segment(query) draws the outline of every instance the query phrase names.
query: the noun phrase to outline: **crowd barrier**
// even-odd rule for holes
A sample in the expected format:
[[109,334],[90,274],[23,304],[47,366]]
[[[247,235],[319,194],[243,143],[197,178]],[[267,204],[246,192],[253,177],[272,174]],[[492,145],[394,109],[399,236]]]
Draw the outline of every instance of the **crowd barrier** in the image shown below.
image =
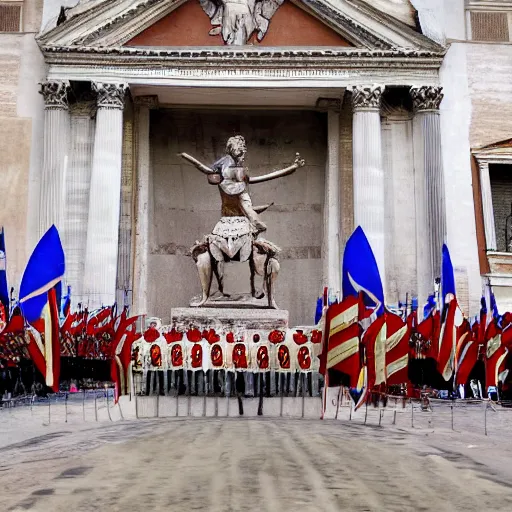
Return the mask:
[[[74,423],[107,422],[142,419],[199,417],[254,417],[318,419],[322,417],[322,397],[305,396],[274,396],[270,397],[165,395],[147,396],[134,395],[122,396],[116,404],[113,388],[68,393],[53,394],[46,397],[24,396],[2,401],[0,420],[9,421],[30,421],[44,425]],[[329,388],[326,399],[326,406],[323,416],[325,420],[380,427],[388,427],[430,431],[447,431],[494,436],[512,437],[512,404],[496,402],[489,400],[447,400],[424,398],[418,400],[388,395],[383,395],[355,410],[354,405],[345,388]]]

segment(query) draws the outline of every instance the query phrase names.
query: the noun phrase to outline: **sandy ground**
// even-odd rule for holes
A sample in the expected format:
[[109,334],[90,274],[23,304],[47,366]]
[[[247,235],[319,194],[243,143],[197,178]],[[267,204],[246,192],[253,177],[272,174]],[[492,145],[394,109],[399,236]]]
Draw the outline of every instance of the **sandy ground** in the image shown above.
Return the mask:
[[73,424],[29,424],[30,428],[22,428],[14,415],[0,436],[0,509],[7,511],[147,511],[174,510],[242,511],[247,510],[289,511],[512,511],[512,446],[496,437],[486,437],[481,434],[387,426],[383,428],[348,421],[265,418],[173,418]]

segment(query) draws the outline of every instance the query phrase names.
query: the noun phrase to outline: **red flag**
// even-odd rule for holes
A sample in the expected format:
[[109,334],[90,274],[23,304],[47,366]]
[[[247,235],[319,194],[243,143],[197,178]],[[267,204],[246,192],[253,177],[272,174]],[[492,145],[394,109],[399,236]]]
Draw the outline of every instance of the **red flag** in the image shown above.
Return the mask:
[[457,330],[457,344],[455,356],[456,378],[456,385],[464,385],[466,384],[470,374],[478,359],[479,348],[477,339],[475,337],[475,332],[478,333],[478,326],[472,329],[468,321],[464,319],[463,323]]
[[498,378],[501,364],[503,363],[508,353],[507,347],[502,342],[502,333],[500,328],[496,325],[495,321],[491,321],[487,329],[486,334],[487,343],[486,344],[485,370],[486,374],[486,390],[491,386],[497,387],[498,383]]
[[350,386],[355,388],[359,376],[360,368],[359,341],[360,343],[360,329],[358,321],[359,311],[359,300],[357,297],[349,296],[340,303],[332,305],[328,308],[326,316],[324,340],[322,353],[320,357],[320,373],[325,375],[330,368],[344,373],[348,375],[350,379]]
[[[47,292],[47,301],[41,313],[41,321],[34,322],[34,327],[28,327],[29,335],[28,351],[36,367],[45,379],[46,385],[57,393],[59,389],[60,367],[60,339],[59,316],[55,286]],[[44,333],[44,344],[40,335]]]
[[367,387],[370,392],[376,386],[386,383],[386,315],[384,314],[377,318],[368,328],[365,332],[362,339],[362,343],[365,349],[365,360],[368,372],[367,375]]
[[386,381],[387,385],[397,385],[408,382],[409,344],[413,319],[413,315],[409,315],[407,324],[397,315],[390,313],[386,313],[386,333],[387,337],[386,344]]
[[443,316],[441,327],[439,350],[437,361],[437,369],[446,382],[451,378],[454,370],[454,364],[457,333],[456,332],[455,317],[457,309],[457,302],[455,297],[451,294],[447,296],[447,302]]
[[126,319],[126,315],[122,315],[118,322],[113,343],[113,356],[111,362],[111,377],[115,387],[115,401],[117,402],[120,395],[129,394],[129,370],[131,359],[131,347],[136,340],[141,337],[141,333],[136,333],[136,322],[139,316]]
[[[416,339],[415,356],[417,359],[434,358],[437,362],[439,350],[439,341],[441,325],[440,318],[440,313],[436,310],[425,318],[422,322],[413,329],[413,334]],[[414,320],[416,317],[416,311],[414,314]]]

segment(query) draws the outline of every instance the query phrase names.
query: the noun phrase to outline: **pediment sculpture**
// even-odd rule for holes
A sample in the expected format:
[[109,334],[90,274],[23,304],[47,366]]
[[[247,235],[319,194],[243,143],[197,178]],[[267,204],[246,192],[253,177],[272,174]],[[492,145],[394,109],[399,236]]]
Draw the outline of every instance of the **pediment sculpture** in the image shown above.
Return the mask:
[[[224,292],[224,264],[231,261],[248,262],[250,267],[251,284],[251,297],[257,300],[267,297],[267,308],[277,308],[273,295],[273,286],[280,268],[277,257],[280,251],[276,245],[260,236],[268,228],[259,215],[273,205],[253,206],[247,185],[262,183],[292,174],[299,168],[304,166],[305,162],[297,152],[294,163],[283,169],[260,176],[254,177],[249,176],[248,169],[244,166],[247,149],[245,139],[239,135],[230,138],[227,143],[225,156],[210,166],[205,165],[186,153],[181,153],[182,157],[206,175],[210,184],[218,186],[222,203],[222,216],[211,233],[205,236],[203,241],[197,241],[191,250],[199,273],[202,291],[201,297],[190,304],[197,307],[205,305],[211,296],[211,285],[214,274],[218,283],[218,290],[222,297],[229,299],[229,295]],[[263,277],[263,286],[261,290],[255,288],[255,274]]]
[[199,0],[202,8],[210,18],[213,27],[208,34],[213,36],[221,34],[224,41],[227,45],[246,45],[252,35],[256,32],[256,36],[259,42],[263,39],[267,32],[269,27],[270,21],[279,7],[283,4],[284,0]]

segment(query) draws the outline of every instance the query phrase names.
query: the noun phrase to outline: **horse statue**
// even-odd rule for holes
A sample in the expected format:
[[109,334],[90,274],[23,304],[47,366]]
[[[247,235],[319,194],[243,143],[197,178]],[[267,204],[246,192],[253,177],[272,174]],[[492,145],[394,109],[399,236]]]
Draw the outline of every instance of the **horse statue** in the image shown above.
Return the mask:
[[[211,286],[214,274],[217,280],[219,292],[225,297],[230,297],[224,291],[224,264],[232,261],[249,262],[251,279],[251,296],[257,299],[267,296],[268,308],[277,308],[273,295],[273,286],[277,277],[280,267],[277,257],[280,251],[279,247],[259,235],[268,229],[260,218],[260,214],[273,205],[253,206],[247,185],[261,183],[289,175],[306,164],[297,152],[294,163],[288,167],[259,177],[250,177],[244,164],[247,151],[245,139],[239,135],[230,138],[227,143],[225,156],[209,167],[184,152],[179,155],[206,175],[210,184],[218,186],[222,202],[222,217],[210,234],[206,235],[202,241],[197,241],[190,251],[198,269],[202,290],[202,297],[191,306],[204,306],[211,296]],[[257,290],[255,284],[255,274],[263,277],[263,289]]]

